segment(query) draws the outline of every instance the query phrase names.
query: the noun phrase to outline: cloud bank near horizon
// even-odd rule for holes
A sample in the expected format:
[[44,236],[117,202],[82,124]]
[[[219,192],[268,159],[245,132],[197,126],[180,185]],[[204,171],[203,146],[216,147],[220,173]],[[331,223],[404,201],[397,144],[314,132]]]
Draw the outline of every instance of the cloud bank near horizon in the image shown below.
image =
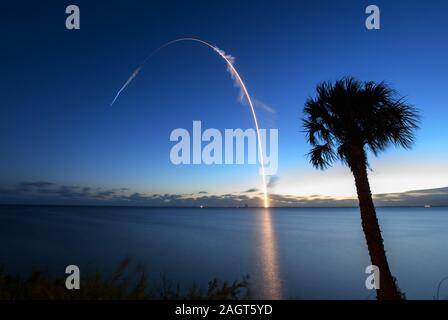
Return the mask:
[[[127,188],[97,188],[69,185],[62,185],[46,181],[36,181],[32,182],[22,182],[11,188],[0,188],[0,204],[75,205],[117,205],[140,206],[185,206],[189,207],[202,206],[230,207],[243,206],[255,207],[261,204],[263,195],[258,189],[254,188],[239,192],[217,195],[202,191],[196,193],[180,194],[150,194],[134,192]],[[411,191],[400,193],[377,194],[373,196],[375,204],[379,206],[422,206],[429,204],[436,206],[448,206],[448,187],[441,188]],[[270,201],[272,207],[334,207],[357,206],[357,198],[338,199],[333,197],[317,195],[301,196],[282,194],[270,194]]]

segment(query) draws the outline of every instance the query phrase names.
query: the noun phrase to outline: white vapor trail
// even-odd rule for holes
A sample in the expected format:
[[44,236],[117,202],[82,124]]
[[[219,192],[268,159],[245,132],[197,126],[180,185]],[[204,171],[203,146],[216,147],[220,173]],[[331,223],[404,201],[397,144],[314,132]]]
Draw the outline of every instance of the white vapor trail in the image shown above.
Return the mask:
[[121,93],[132,81],[138,74],[142,68],[144,66],[142,65],[136,69],[125,83],[120,89],[117,93],[113,100],[111,104],[111,106],[113,105]]
[[244,102],[244,98],[245,96],[244,91],[241,84],[238,80],[236,73],[233,68],[230,67],[230,65],[234,65],[236,60],[232,55],[228,54],[227,54],[222,50],[215,46],[213,46],[213,49],[222,57],[227,61],[227,70],[230,74],[233,81],[234,79],[234,86],[239,89],[239,95],[238,100],[242,103]]
[[276,110],[274,108],[259,100],[253,99],[254,104],[256,107],[261,109],[269,113],[274,114],[276,113]]
[[235,58],[217,47],[207,42],[200,39],[189,37],[191,38],[181,38],[173,40],[164,44],[148,55],[142,63],[133,73],[117,93],[110,106],[112,106],[125,88],[130,84],[144,66],[148,60],[160,50],[174,43],[184,41],[191,41],[200,43],[212,49],[226,62],[227,70],[230,74],[236,87],[240,89],[240,94],[239,98],[242,103],[245,96],[250,107],[256,130],[258,143],[258,147],[263,184],[264,202],[264,207],[269,207],[269,202],[266,177],[265,172],[263,152],[259,125],[254,107],[254,103],[241,77],[234,66]]
[[[234,81],[234,86],[239,89],[239,96],[238,98],[239,102],[244,103],[245,94],[241,84],[238,80],[238,78],[236,75],[236,71],[229,66],[231,65],[229,64],[234,65],[236,60],[232,55],[228,54],[226,54],[223,50],[218,48],[219,47],[214,46],[214,50],[221,56],[226,58],[225,59],[229,62],[227,65],[227,71],[230,73],[231,77]],[[269,113],[276,113],[275,109],[263,102],[252,97],[252,101],[255,107],[259,108]]]

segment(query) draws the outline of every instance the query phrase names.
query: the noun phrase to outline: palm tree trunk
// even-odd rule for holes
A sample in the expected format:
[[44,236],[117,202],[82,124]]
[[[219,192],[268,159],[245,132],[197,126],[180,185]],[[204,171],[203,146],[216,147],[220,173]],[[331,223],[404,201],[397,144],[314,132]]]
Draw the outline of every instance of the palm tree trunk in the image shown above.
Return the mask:
[[401,300],[402,296],[391,273],[388,263],[382,239],[381,232],[372,198],[366,167],[366,160],[364,150],[356,152],[350,157],[349,164],[354,176],[357,192],[362,222],[362,226],[365,236],[372,264],[378,267],[380,272],[380,288],[376,290],[378,300]]

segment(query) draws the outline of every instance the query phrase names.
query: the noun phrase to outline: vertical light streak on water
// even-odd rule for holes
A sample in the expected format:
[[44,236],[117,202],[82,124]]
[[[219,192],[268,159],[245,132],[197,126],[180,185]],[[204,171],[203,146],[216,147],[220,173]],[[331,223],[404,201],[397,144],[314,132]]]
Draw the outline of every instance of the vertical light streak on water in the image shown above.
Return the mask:
[[266,209],[260,209],[259,216],[260,229],[259,241],[260,241],[259,245],[260,251],[258,255],[259,257],[261,276],[259,280],[261,283],[257,286],[259,290],[257,293],[261,299],[282,299],[282,282],[279,271],[279,266],[275,233],[272,221],[272,214],[270,210],[265,208]]

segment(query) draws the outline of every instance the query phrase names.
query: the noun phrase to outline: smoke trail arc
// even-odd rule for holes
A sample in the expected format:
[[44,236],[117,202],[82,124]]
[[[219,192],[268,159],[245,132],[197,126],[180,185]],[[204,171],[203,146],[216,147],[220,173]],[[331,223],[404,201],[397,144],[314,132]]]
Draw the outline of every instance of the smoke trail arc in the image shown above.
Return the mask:
[[261,136],[258,121],[254,107],[254,104],[245,84],[240,75],[233,64],[233,57],[226,55],[224,51],[213,45],[203,40],[190,37],[185,38],[181,38],[170,41],[161,46],[148,55],[140,65],[132,74],[116,94],[110,106],[112,106],[126,87],[128,86],[141,70],[149,59],[162,49],[175,43],[183,41],[193,41],[204,45],[210,48],[220,56],[226,63],[229,71],[246,98],[249,104],[256,129],[258,145],[258,150],[260,159],[260,163],[263,186],[264,202],[264,206],[265,208],[269,207],[269,200],[267,190],[267,186],[264,163],[264,157],[261,140]]

